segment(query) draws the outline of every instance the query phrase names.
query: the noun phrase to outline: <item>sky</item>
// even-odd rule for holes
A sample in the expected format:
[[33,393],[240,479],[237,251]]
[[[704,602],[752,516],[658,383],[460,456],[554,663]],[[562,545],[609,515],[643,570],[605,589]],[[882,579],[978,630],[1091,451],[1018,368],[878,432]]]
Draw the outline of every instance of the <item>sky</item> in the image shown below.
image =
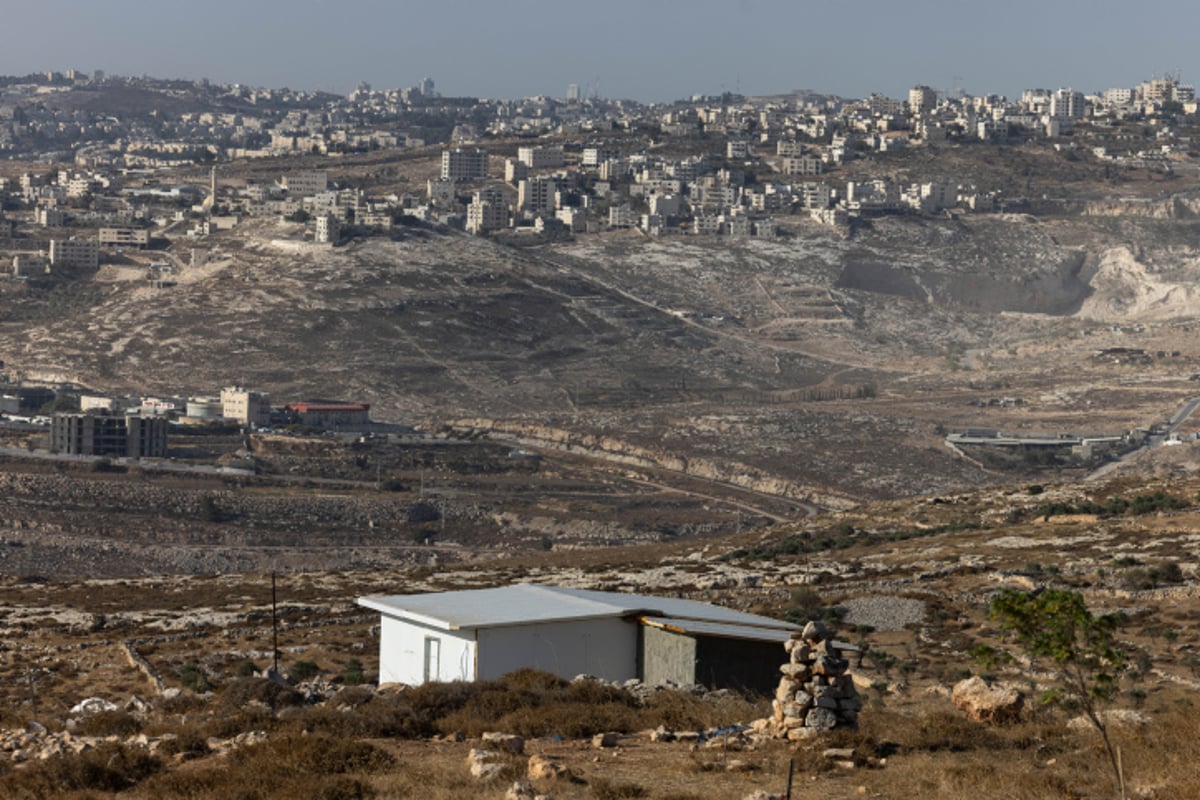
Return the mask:
[[1196,44],[1200,7],[1194,0],[1069,0],[651,0],[251,0],[186,3],[176,0],[12,0],[0,13],[0,75],[73,68],[112,74],[197,79],[257,86],[349,92],[362,80],[379,89],[406,87],[430,76],[443,96],[516,97],[536,95],[564,96],[570,82],[589,95],[657,102],[728,91],[754,95],[806,89],[856,98],[875,92],[900,99],[913,84],[1018,98],[1022,89],[1071,87],[1086,93],[1126,85],[1179,70],[1185,83],[1200,84],[1200,48]]

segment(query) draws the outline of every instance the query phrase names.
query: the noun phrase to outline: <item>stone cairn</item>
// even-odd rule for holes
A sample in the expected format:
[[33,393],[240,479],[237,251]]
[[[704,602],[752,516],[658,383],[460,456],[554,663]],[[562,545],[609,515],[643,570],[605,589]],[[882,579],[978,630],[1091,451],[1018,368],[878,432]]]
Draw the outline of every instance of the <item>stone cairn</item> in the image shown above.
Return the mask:
[[755,726],[770,735],[795,741],[810,738],[826,731],[841,728],[857,729],[857,717],[861,704],[852,677],[848,672],[849,662],[842,657],[842,651],[856,648],[832,641],[830,630],[821,622],[809,622],[802,632],[794,634],[784,645],[790,659],[779,668],[783,674],[773,700],[773,716]]

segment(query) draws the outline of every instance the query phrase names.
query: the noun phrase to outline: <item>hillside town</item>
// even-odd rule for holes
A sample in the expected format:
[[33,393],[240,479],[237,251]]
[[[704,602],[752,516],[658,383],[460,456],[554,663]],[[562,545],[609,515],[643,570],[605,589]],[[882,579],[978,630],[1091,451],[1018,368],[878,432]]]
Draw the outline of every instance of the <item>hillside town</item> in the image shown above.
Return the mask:
[[[986,185],[946,169],[937,180],[904,182],[893,159],[926,148],[1040,144],[1074,159],[1103,163],[1106,176],[1137,170],[1166,175],[1196,172],[1191,134],[1198,108],[1194,89],[1172,74],[1090,95],[1070,88],[1025,90],[1019,99],[914,86],[904,100],[875,95],[855,100],[804,92],[779,97],[698,96],[667,105],[602,99],[570,85],[564,98],[537,97],[509,100],[441,97],[428,77],[412,88],[381,91],[362,83],[349,96],[65,71],[0,79],[0,155],[47,166],[0,178],[0,254],[14,279],[63,270],[96,269],[109,255],[131,249],[163,250],[171,241],[198,241],[257,217],[302,223],[306,240],[331,247],[354,237],[391,234],[397,225],[438,225],[482,235],[537,235],[543,239],[631,228],[652,235],[777,236],[801,218],[846,231],[856,219],[882,214],[1034,213],[1063,198],[1024,195],[1017,186]],[[351,155],[373,153],[440,162],[440,170],[421,181],[392,166],[392,190],[330,179]],[[147,279],[167,286],[185,260],[167,255],[150,261]],[[281,165],[273,181],[237,178],[245,167],[277,160]],[[180,180],[180,174],[206,174],[207,180]]]

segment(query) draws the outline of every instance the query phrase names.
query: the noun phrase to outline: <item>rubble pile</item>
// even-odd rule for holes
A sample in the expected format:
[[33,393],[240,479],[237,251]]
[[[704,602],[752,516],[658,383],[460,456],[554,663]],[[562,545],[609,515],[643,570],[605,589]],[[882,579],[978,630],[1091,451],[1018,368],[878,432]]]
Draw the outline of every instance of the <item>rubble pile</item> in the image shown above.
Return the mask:
[[857,717],[861,703],[848,669],[850,664],[841,654],[853,647],[833,641],[827,627],[819,622],[810,622],[802,632],[795,634],[784,644],[790,660],[779,668],[783,673],[773,701],[773,716],[754,723],[755,730],[776,738],[785,738],[795,741],[809,738],[823,732],[839,728],[857,729]]

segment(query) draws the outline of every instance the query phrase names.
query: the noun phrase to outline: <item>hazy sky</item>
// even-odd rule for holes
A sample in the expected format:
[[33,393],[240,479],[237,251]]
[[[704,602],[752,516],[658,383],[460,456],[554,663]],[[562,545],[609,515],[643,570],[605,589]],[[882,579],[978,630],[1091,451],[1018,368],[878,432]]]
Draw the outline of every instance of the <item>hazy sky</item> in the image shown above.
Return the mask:
[[759,95],[806,88],[853,97],[876,92],[900,98],[913,83],[1014,97],[1024,88],[1070,86],[1085,92],[1132,84],[1180,68],[1185,82],[1200,83],[1199,6],[1192,0],[1070,0],[791,0],[397,0],[205,0],[6,0],[0,12],[0,74],[21,74],[52,69],[104,70],[115,74],[208,79],[261,86],[350,91],[360,79],[378,88],[404,87],[429,75],[443,95],[514,97],[538,94],[564,96],[568,82],[604,96],[659,102],[727,90]]

